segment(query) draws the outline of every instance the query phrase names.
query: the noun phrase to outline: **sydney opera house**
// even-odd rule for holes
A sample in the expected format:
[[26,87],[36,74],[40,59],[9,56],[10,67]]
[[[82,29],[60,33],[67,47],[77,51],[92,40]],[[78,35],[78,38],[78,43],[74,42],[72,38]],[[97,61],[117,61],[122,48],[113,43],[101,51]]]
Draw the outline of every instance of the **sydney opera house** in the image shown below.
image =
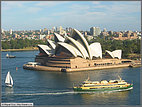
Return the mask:
[[[39,50],[39,54],[36,56],[35,61],[40,63],[42,66],[47,67],[47,71],[49,67],[51,69],[49,70],[56,69],[58,70],[56,71],[72,71],[91,70],[96,69],[100,67],[103,68],[119,66],[121,67],[125,65],[131,62],[130,60],[122,59],[121,58],[122,54],[122,50],[114,50],[113,52],[106,50],[107,55],[109,55],[109,58],[105,58],[105,56],[102,56],[102,48],[100,43],[96,42],[89,45],[86,39],[85,38],[78,30],[74,29],[73,28],[71,35],[72,36],[64,36],[64,37],[56,33],[54,33],[54,41],[50,40],[48,40],[48,44],[46,45],[38,45]],[[127,66],[129,65],[126,65]]]

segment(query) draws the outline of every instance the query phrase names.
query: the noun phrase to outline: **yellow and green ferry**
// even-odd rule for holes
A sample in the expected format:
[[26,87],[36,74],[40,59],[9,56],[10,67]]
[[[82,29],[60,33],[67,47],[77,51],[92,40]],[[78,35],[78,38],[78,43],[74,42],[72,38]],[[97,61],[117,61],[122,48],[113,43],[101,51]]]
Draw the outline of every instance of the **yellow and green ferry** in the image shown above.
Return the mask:
[[124,79],[123,81],[119,76],[120,79],[118,80],[114,80],[106,81],[108,80],[103,80],[99,82],[100,81],[91,81],[88,79],[81,84],[81,85],[73,87],[73,90],[76,91],[109,91],[118,90],[119,92],[119,90],[123,91],[124,90],[128,90],[133,89],[133,84],[131,84],[127,83]]

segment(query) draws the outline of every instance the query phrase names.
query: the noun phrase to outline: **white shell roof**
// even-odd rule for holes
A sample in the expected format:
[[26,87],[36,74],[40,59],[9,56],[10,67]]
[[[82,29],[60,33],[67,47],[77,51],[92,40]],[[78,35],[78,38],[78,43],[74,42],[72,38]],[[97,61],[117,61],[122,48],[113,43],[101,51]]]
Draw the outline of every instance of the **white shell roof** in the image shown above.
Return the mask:
[[[58,42],[58,45],[60,45],[67,49],[68,51],[72,53],[72,55],[76,57],[79,56],[84,57],[82,55],[76,48],[69,44],[61,42]],[[57,47],[57,49],[58,49],[58,48]]]
[[[73,28],[73,32],[76,32],[80,38],[81,40],[82,41],[78,40],[76,40],[83,43],[80,43],[84,46],[88,53],[90,59],[92,59],[92,54],[88,43],[85,38],[78,30],[74,29]],[[75,35],[73,35],[72,36],[75,40]],[[73,33],[72,32],[72,34],[73,34]]]
[[112,52],[107,50],[105,51],[110,54],[112,58],[118,57],[117,58],[121,59],[122,51],[123,50],[116,50]]
[[77,47],[77,48],[86,60],[86,57],[90,57],[89,56],[86,50],[82,45],[83,44],[81,44],[77,41],[70,37],[66,36],[67,41],[68,40]]
[[52,54],[51,53],[47,51],[52,49],[50,48],[46,45],[38,45],[38,47],[42,49],[47,55],[48,55]]
[[93,58],[93,56],[102,58],[102,51],[101,44],[98,42],[94,42],[96,43],[93,43],[89,46],[91,50],[92,56]]
[[56,33],[54,33],[54,34],[58,40],[60,42],[64,42],[65,40],[65,38],[64,38],[60,35]]
[[50,45],[52,49],[55,49],[56,45],[55,45],[54,41],[47,39],[47,40]]

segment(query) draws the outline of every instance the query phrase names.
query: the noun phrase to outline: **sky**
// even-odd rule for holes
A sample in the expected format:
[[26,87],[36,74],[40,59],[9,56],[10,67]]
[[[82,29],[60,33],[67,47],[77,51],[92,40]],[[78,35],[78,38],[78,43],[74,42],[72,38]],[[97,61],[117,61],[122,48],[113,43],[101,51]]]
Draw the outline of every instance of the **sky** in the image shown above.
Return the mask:
[[85,30],[90,31],[88,30],[92,27],[100,27],[101,29],[106,28],[107,30],[118,31],[130,30],[135,31],[140,31],[141,29],[141,2],[139,1],[2,1],[1,4],[1,28],[5,30],[10,30],[8,29],[17,30],[37,30],[46,28],[51,30],[53,26],[54,27],[62,26],[63,28],[70,27],[80,30]]

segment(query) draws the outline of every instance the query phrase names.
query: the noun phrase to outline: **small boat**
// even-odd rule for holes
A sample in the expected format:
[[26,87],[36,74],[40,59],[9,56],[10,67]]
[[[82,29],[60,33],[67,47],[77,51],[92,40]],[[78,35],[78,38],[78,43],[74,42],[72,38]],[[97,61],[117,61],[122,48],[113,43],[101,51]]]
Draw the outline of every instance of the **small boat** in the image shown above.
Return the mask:
[[26,69],[31,69],[31,70],[35,68],[36,66],[41,65],[39,62],[28,62],[28,63],[23,65],[23,68]]
[[81,85],[73,87],[73,90],[76,91],[108,91],[119,90],[117,91],[122,90],[133,89],[133,84],[128,84],[130,83],[124,82],[126,81],[121,79],[121,78],[118,80],[114,80],[106,81],[108,80],[96,81],[91,81],[88,79],[81,84]]
[[9,58],[15,58],[17,56],[8,55],[7,53],[6,57]]
[[11,87],[13,86],[13,80],[10,74],[10,72],[8,72],[6,77],[5,82],[6,86]]

